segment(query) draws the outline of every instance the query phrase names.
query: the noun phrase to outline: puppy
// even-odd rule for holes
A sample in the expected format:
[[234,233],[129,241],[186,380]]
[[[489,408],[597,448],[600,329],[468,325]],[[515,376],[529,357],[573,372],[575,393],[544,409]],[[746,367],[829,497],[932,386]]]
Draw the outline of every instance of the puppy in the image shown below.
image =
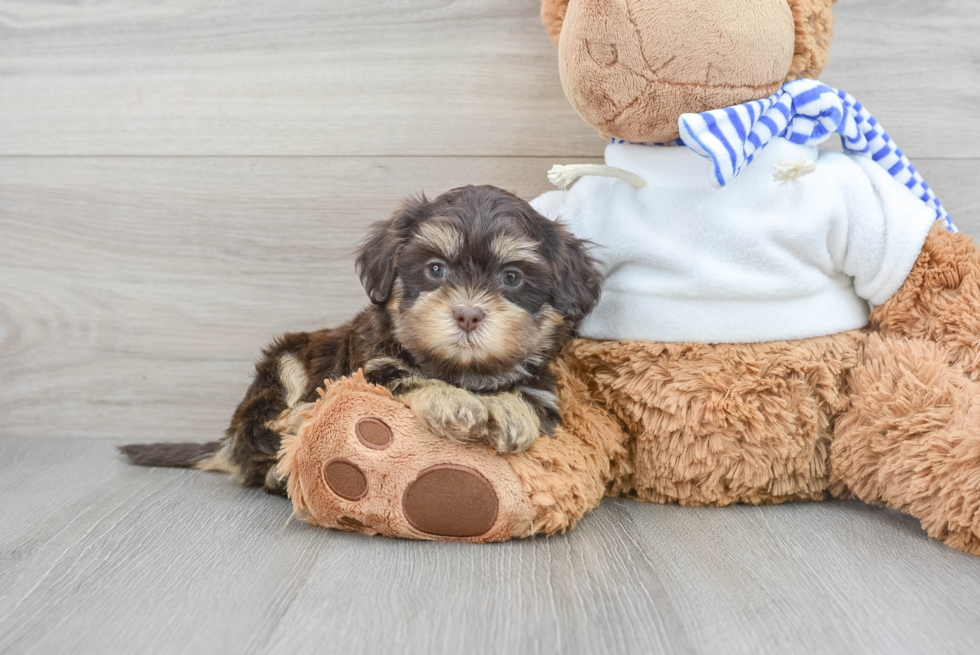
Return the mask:
[[375,223],[360,248],[355,265],[372,305],[339,328],[283,335],[264,350],[253,380],[221,441],[205,444],[155,444],[123,446],[121,450],[135,465],[177,466],[229,472],[244,486],[262,486],[271,493],[285,494],[285,481],[276,477],[275,466],[282,436],[298,429],[300,413],[317,398],[316,389],[326,380],[334,380],[362,369],[368,381],[386,386],[435,433],[459,442],[488,444],[502,453],[525,450],[541,432],[551,433],[561,418],[549,363],[599,299],[601,278],[585,242],[574,238],[562,225],[544,218],[518,197],[489,185],[457,188],[429,201],[423,196],[407,201],[389,220]]

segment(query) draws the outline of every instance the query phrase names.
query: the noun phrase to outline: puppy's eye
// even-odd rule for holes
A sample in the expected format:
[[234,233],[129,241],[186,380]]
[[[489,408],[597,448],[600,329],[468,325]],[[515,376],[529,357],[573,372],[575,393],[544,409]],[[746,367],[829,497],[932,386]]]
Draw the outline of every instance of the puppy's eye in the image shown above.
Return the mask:
[[506,269],[501,275],[501,282],[505,287],[512,288],[517,288],[522,284],[524,277],[520,270],[512,269]]
[[431,261],[426,264],[425,273],[430,279],[437,280],[441,280],[445,278],[447,273],[447,267],[442,261]]

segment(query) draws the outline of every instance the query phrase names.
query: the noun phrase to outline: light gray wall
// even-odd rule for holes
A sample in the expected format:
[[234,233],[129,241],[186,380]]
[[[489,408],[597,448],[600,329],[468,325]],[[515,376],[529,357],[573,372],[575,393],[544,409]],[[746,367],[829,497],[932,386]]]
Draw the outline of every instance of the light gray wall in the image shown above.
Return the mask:
[[[550,188],[544,174],[552,164],[588,161],[601,155],[604,143],[580,120],[562,96],[553,47],[540,26],[534,0],[393,1],[239,0],[169,2],[47,3],[0,0],[0,415],[0,435],[206,439],[219,435],[245,386],[258,349],[277,332],[321,327],[345,320],[366,301],[353,273],[350,254],[368,222],[388,216],[399,198],[422,188],[433,194],[464,183],[494,183],[529,197]],[[980,121],[976,120],[980,97],[980,13],[976,0],[846,0],[837,6],[838,34],[826,82],[847,89],[869,107],[918,166],[965,232],[980,229]]]

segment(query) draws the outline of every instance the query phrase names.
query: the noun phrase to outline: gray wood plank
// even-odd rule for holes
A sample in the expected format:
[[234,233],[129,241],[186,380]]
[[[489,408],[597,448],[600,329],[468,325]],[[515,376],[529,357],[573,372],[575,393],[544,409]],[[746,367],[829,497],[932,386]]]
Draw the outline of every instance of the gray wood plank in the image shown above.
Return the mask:
[[961,131],[960,127],[973,120],[980,98],[980,68],[976,64],[980,51],[980,42],[974,37],[980,30],[980,11],[975,0],[841,0],[834,9],[837,22],[830,65],[820,78],[828,84],[847,90],[867,107],[908,155],[914,158],[930,157],[945,158],[976,157],[980,149],[980,125]]
[[[0,159],[0,274],[6,283],[0,289],[0,355],[7,383],[0,388],[0,409],[6,417],[0,434],[103,436],[141,435],[153,439],[207,438],[219,434],[249,375],[251,362],[270,335],[287,330],[318,328],[344,321],[366,302],[352,270],[351,255],[368,222],[387,216],[400,198],[422,187],[433,193],[470,181],[493,182],[529,197],[549,187],[543,176],[552,159],[205,159]],[[925,161],[920,165],[964,230],[969,232],[978,218],[979,199],[970,181],[980,173],[979,162]]]
[[[633,538],[630,523],[609,521],[607,511],[600,510],[576,531],[560,538],[517,541],[476,548],[467,545],[400,542],[394,558],[387,542],[345,541],[337,556],[342,565],[321,560],[272,636],[269,646],[272,653],[308,652],[325,643],[337,643],[340,651],[372,653],[388,651],[394,638],[401,652],[598,653],[688,653],[692,651],[676,608],[665,602],[658,576],[644,552],[628,547]],[[309,622],[308,607],[317,607],[335,618],[329,622]],[[384,630],[384,617],[398,617],[397,633]],[[377,631],[365,630],[365,616],[383,627]]]
[[853,502],[713,509],[660,506],[609,498],[568,535],[483,546],[398,541],[337,533],[291,521],[287,501],[233,487],[225,476],[188,471],[131,468],[117,458],[108,439],[0,439],[0,652],[293,653],[297,652],[400,653],[506,652],[511,653],[973,653],[980,636],[980,559],[956,552],[925,536],[913,519]]
[[[208,440],[220,434],[248,381],[253,360],[275,333],[336,325],[350,317],[367,302],[353,272],[352,253],[369,222],[388,216],[401,198],[422,188],[431,194],[469,182],[495,183],[529,198],[549,188],[544,171],[557,160],[546,158],[0,158],[0,361],[4,382],[0,387],[0,434],[40,436],[124,436],[171,440]],[[980,175],[980,161],[925,160],[918,163],[963,230],[980,234],[980,198],[974,182]]]
[[4,471],[0,488],[3,506],[18,508],[3,516],[0,545],[0,653],[98,652],[173,652],[241,653],[263,642],[298,589],[297,585],[333,534],[282,529],[291,508],[286,500],[231,486],[225,477],[170,470],[160,472],[129,467],[120,461],[111,444],[103,440],[78,448],[85,440],[0,440],[0,463],[16,457],[20,462]]
[[0,158],[0,361],[4,382],[0,387],[0,434],[43,436],[138,436],[155,439],[209,439],[221,433],[248,380],[252,364],[262,346],[278,333],[337,325],[368,303],[353,271],[353,253],[369,222],[389,217],[403,197],[423,189],[432,194],[471,182],[494,183],[529,197],[550,188],[545,175],[551,159],[387,158],[138,159]]
[[561,92],[553,47],[537,20],[538,4],[524,0],[481,0],[466,2],[384,0],[380,2],[297,0],[286,5],[268,0],[150,3],[135,0],[77,6],[0,1],[0,70],[5,71],[0,102],[0,154],[114,154],[539,155],[565,151],[592,155],[602,145],[566,102]]
[[[0,0],[0,154],[345,155],[597,155],[602,144],[562,97],[554,49],[539,24],[537,0],[404,1],[296,0],[284,5],[270,0],[232,0],[162,3],[122,0],[110,3],[46,3]],[[875,113],[899,144],[911,157],[960,158],[980,155],[980,125],[971,118],[980,98],[980,43],[974,37],[980,26],[975,0],[848,0],[837,5],[838,35],[825,81],[849,90]]]
[[[543,174],[551,164],[594,160],[604,146],[561,96],[554,50],[538,25],[536,0],[293,1],[52,3],[0,1],[0,326],[0,652],[393,652],[974,653],[979,639],[980,561],[928,539],[912,518],[852,502],[697,510],[608,499],[567,536],[479,547],[367,539],[287,522],[289,503],[196,471],[131,469],[114,454],[112,439],[209,439],[219,435],[247,380],[253,357],[273,333],[340,323],[363,304],[349,256],[368,223],[390,214],[398,198],[424,187],[431,194],[466,182],[496,183],[529,198],[549,188]],[[849,90],[870,108],[921,170],[964,231],[980,235],[980,127],[972,117],[980,95],[976,0],[849,0],[837,6],[838,35],[825,82]]]
[[[656,507],[627,501],[615,505],[632,522],[638,548],[646,552],[662,575],[664,591],[678,609],[697,652],[916,653],[976,653],[976,601],[958,602],[957,597],[972,599],[980,590],[980,559],[952,550],[926,536],[915,518],[855,502],[806,503],[769,507],[737,506],[716,511],[705,508]],[[716,617],[710,628],[702,620],[707,616]]]

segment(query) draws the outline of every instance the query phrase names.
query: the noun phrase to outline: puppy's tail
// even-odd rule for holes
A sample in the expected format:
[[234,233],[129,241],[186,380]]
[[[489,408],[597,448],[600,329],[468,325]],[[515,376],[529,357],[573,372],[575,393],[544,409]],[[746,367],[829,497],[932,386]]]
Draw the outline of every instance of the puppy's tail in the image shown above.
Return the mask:
[[128,458],[129,462],[135,465],[153,467],[171,467],[208,469],[211,460],[218,456],[221,446],[220,442],[209,442],[207,443],[165,443],[135,444],[120,446],[119,451]]

